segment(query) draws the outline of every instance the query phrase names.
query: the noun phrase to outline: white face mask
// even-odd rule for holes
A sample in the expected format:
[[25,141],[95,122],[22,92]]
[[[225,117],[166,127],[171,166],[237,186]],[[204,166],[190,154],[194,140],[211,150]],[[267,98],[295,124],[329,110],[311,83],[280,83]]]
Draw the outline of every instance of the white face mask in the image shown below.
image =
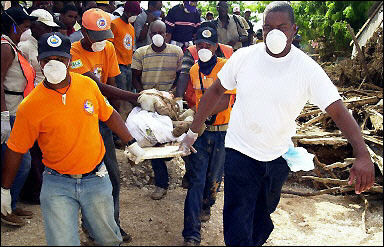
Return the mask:
[[205,62],[209,61],[212,57],[213,56],[212,52],[208,49],[200,49],[198,52],[198,56],[200,60],[200,61]]
[[273,29],[267,34],[266,39],[266,45],[270,51],[274,54],[280,54],[285,48],[287,44],[287,38],[285,34],[281,31],[277,29]]
[[105,48],[106,44],[106,42],[108,41],[104,40],[102,41],[101,41],[93,43],[91,47],[94,52],[98,52],[103,50]]
[[55,60],[51,60],[47,63],[46,63],[43,69],[43,73],[49,83],[53,84],[57,84],[61,82],[66,78],[67,72],[67,66],[63,63],[59,61]]
[[135,22],[135,21],[137,17],[138,16],[132,16],[128,18],[128,22],[131,23]]
[[152,41],[155,46],[160,47],[164,44],[164,38],[163,36],[159,34],[155,34],[152,38]]

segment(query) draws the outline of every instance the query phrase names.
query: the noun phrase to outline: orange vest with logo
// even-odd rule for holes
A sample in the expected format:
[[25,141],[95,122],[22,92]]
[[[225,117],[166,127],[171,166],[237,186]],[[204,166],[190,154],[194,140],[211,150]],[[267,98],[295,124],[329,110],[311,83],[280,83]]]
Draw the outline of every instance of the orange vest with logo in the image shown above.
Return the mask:
[[17,54],[19,63],[24,76],[25,77],[27,82],[25,88],[23,92],[9,92],[10,94],[23,95],[24,98],[33,90],[34,86],[34,82],[36,74],[35,70],[34,69],[30,64],[28,61],[16,47],[7,40],[3,38],[1,38],[2,43],[6,43],[10,45]]
[[[187,102],[190,108],[196,105],[196,101],[195,92],[192,85],[191,81],[189,79],[187,87],[184,97],[184,98]],[[221,50],[224,54],[225,58],[228,59],[233,53],[233,48],[230,46],[222,44],[218,43],[220,44],[218,44]],[[187,48],[191,54],[194,59],[195,63],[198,61],[198,54],[197,50],[196,45],[194,45]]]
[[[199,68],[198,63],[192,66],[190,73],[191,83],[195,93],[196,110],[198,109],[198,105],[200,100],[203,95],[201,88],[201,84],[199,76]],[[210,87],[217,78],[218,73],[224,65],[227,60],[222,58],[217,58],[217,63],[210,74],[207,76],[201,73],[201,77],[204,91]],[[229,103],[227,109],[218,113],[214,122],[212,125],[219,125],[228,124],[232,107],[234,103],[235,97],[235,90],[233,90],[224,92],[227,94],[231,94]]]

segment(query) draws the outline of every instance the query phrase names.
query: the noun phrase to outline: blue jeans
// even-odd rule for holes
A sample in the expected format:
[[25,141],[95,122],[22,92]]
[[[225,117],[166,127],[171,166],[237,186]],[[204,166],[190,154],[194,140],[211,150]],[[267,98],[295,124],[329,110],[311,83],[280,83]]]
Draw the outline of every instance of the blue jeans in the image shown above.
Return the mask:
[[165,165],[165,161],[167,161],[172,160],[169,158],[165,158],[167,159],[152,159],[151,162],[152,168],[154,172],[155,184],[155,186],[160,187],[164,189],[168,189],[169,183],[169,178],[166,163]]
[[44,221],[46,238],[48,246],[58,245],[75,246],[79,246],[80,242],[78,224],[79,210],[81,210],[84,222],[90,234],[99,245],[118,246],[122,241],[122,239],[119,228],[116,223],[113,215],[112,192],[112,188],[108,173],[103,177],[99,177],[94,174],[89,175],[79,179],[75,179],[59,173],[51,169],[46,167],[43,176],[43,182],[40,197],[41,208]]
[[199,242],[201,241],[201,234],[200,236],[201,224],[200,216],[202,210],[210,212],[211,206],[215,203],[217,190],[219,173],[223,171],[222,168],[224,166],[225,156],[225,150],[224,143],[226,131],[215,132],[206,131],[195,142],[194,147],[197,151],[197,153],[192,153],[188,158],[189,169],[188,173],[189,186],[184,207],[184,227],[182,235],[185,239],[193,239]]
[[224,235],[225,245],[248,246],[259,246],[264,244],[273,230],[274,226],[270,216],[275,210],[280,200],[281,190],[290,170],[285,160],[281,157],[268,162],[262,162],[251,158],[233,149],[226,148],[225,172],[224,205],[223,215]]
[[[20,166],[15,178],[12,184],[10,191],[12,199],[11,202],[11,206],[12,210],[15,210],[16,206],[16,202],[19,200],[19,196],[21,191],[28,176],[31,168],[31,156],[29,151],[23,155],[22,158]],[[5,142],[4,144],[1,144],[2,149],[1,156],[4,157],[4,154],[7,147]],[[10,116],[10,123],[12,129],[15,121],[15,116]],[[2,167],[3,166],[3,162],[2,161],[1,166]]]
[[132,92],[133,89],[132,84],[132,72],[130,63],[129,65],[127,65],[119,64],[120,71],[121,73],[115,78],[117,87],[123,90],[130,91]]
[[113,133],[103,121],[99,121],[99,130],[103,140],[106,151],[104,158],[104,162],[106,166],[113,189],[112,192],[114,208],[114,217],[118,226],[120,227],[119,212],[119,204],[120,182],[120,173],[117,161],[115,146],[113,139]]

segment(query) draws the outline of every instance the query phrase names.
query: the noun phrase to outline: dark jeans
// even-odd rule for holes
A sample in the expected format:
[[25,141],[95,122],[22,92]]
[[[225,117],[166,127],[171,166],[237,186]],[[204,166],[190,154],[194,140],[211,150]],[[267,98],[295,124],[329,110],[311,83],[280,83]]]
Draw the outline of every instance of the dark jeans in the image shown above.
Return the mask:
[[188,189],[184,207],[184,229],[181,235],[186,239],[193,239],[199,242],[201,241],[201,237],[200,233],[201,227],[201,222],[200,217],[202,210],[210,212],[211,206],[215,203],[218,183],[217,178],[222,175],[223,169],[225,158],[225,151],[224,142],[226,132],[216,132],[206,131],[195,142],[194,147],[197,151],[197,153],[192,153],[188,158],[189,169],[188,172],[189,187]]
[[128,91],[131,91],[131,93],[133,89],[132,84],[132,76],[131,65],[127,65],[119,64],[120,71],[121,73],[117,76],[116,77],[116,84],[118,88]]
[[169,180],[167,168],[165,161],[168,161],[172,159],[168,158],[165,158],[167,159],[153,159],[151,160],[152,168],[154,172],[155,184],[155,186],[160,187],[164,189],[168,189],[169,184]]
[[42,153],[36,140],[36,142],[30,150],[31,160],[31,169],[20,194],[20,199],[33,204],[40,204],[39,200],[43,179],[44,166],[42,162]]
[[224,239],[226,245],[247,246],[256,246],[264,244],[273,230],[274,226],[270,216],[275,210],[280,200],[281,190],[290,170],[285,160],[281,157],[268,162],[263,162],[255,160],[233,149],[226,148],[225,173],[224,202],[223,220],[224,228]]
[[[31,168],[31,156],[29,151],[23,155],[21,161],[19,169],[13,182],[10,190],[11,198],[12,198],[11,203],[11,210],[15,210],[16,206],[16,202],[19,200],[19,196],[23,186],[28,176],[29,172]],[[5,142],[0,146],[2,147],[1,156],[4,157],[4,154],[7,147]],[[15,121],[15,116],[10,116],[10,123],[12,129]],[[3,162],[2,160],[1,165],[1,169],[2,171]]]
[[117,161],[115,147],[113,140],[112,132],[104,122],[99,121],[99,129],[104,142],[105,147],[106,151],[104,158],[104,162],[106,166],[112,185],[112,193],[114,204],[114,217],[117,224],[120,228],[119,211],[119,204],[120,182],[120,173]]

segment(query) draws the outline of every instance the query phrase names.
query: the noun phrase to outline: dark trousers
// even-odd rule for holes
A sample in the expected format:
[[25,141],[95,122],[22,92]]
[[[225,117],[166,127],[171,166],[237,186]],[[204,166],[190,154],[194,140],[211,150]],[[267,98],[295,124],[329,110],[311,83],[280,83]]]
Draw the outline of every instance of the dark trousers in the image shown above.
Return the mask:
[[224,231],[224,239],[226,245],[248,246],[263,245],[268,238],[274,227],[270,214],[274,212],[280,200],[281,190],[290,170],[285,160],[281,157],[268,162],[263,162],[255,160],[233,149],[227,148],[226,151],[225,170],[224,205],[223,217]]
[[172,158],[167,158],[165,159],[153,159],[151,160],[152,168],[154,172],[155,186],[165,189],[168,189],[169,183],[169,175],[167,169],[167,165],[166,167],[165,161],[170,161],[171,159]]
[[200,232],[201,228],[201,221],[200,217],[203,210],[210,214],[210,208],[215,202],[218,183],[217,178],[222,175],[225,156],[225,150],[224,143],[226,131],[216,132],[206,131],[195,142],[194,146],[198,153],[193,153],[188,156],[188,162],[186,162],[189,166],[188,175],[189,185],[184,206],[184,227],[182,235],[185,239],[193,239],[199,242],[201,241],[201,236]]
[[115,146],[112,133],[113,133],[104,122],[99,121],[99,127],[100,133],[103,139],[106,151],[104,158],[104,162],[106,166],[112,185],[112,194],[114,203],[114,217],[117,224],[120,228],[119,211],[119,204],[120,182],[120,173],[117,161]]
[[37,140],[30,150],[31,160],[31,168],[29,174],[20,194],[20,198],[25,201],[36,204],[40,203],[39,199],[42,185],[44,166],[42,162],[42,153],[38,145]]

